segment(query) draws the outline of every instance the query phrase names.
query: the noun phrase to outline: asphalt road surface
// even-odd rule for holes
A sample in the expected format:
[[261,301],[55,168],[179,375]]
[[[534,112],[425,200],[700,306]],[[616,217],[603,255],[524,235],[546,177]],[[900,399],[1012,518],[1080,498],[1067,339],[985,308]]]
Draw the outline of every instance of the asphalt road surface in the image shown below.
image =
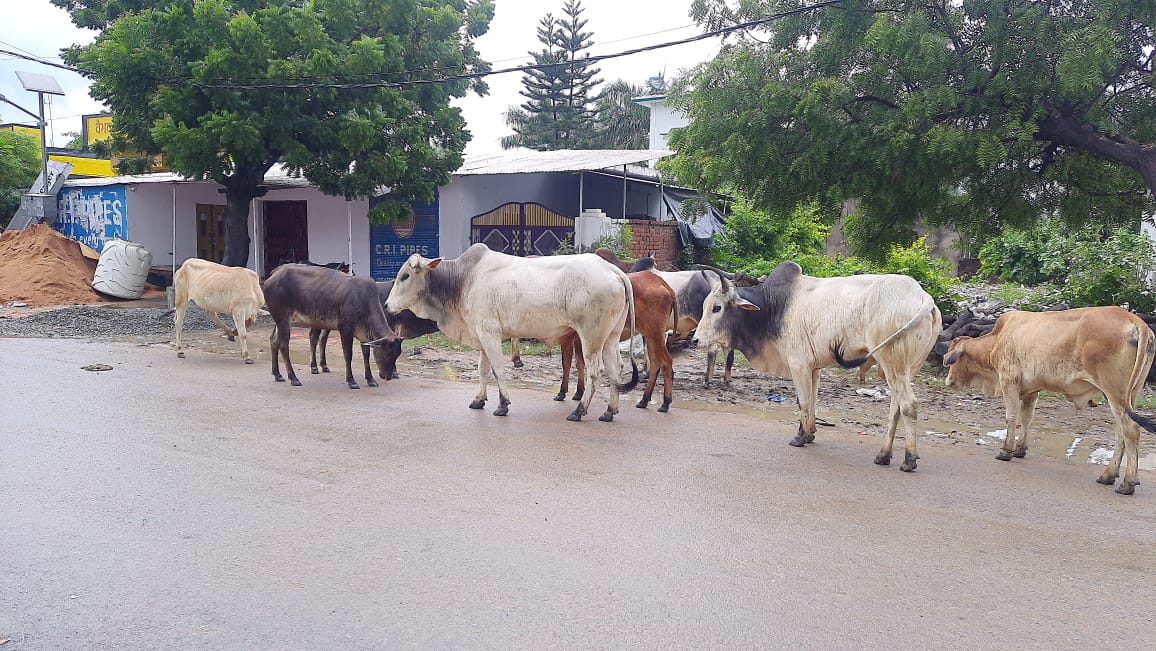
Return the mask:
[[[668,414],[637,410],[628,399],[614,423],[564,421],[573,403],[555,403],[544,390],[516,389],[508,418],[477,411],[466,409],[476,387],[470,384],[409,377],[352,392],[339,374],[302,376],[303,388],[274,383],[266,366],[195,349],[181,361],[170,346],[64,340],[0,340],[0,523],[0,649],[231,649],[1010,648],[1156,648],[1156,477],[1145,471],[1135,497],[1123,497],[1093,481],[1103,468],[1036,458],[1001,464],[983,450],[922,440],[917,474],[871,463],[880,441],[838,428],[820,428],[818,444],[801,450],[787,446],[794,428],[753,415],[674,409]],[[596,416],[605,406],[604,388],[591,407]],[[91,364],[109,364],[109,371],[82,371]]]

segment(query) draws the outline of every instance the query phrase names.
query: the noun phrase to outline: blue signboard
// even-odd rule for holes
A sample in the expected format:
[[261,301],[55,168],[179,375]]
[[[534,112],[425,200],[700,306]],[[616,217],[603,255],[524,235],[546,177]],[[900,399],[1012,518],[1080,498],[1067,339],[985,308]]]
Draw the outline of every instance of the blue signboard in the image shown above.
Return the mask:
[[58,215],[52,227],[64,235],[80,242],[99,252],[106,241],[114,239],[127,239],[128,233],[125,186],[121,185],[95,187],[80,187],[66,188],[60,192],[58,199]]
[[[413,210],[413,218],[388,225],[370,224],[370,272],[373,279],[380,281],[395,279],[399,269],[412,254],[416,253],[428,258],[439,256],[438,211],[438,201],[436,195],[433,204],[409,203]],[[370,203],[371,208],[379,203],[392,197],[386,196],[373,198]]]

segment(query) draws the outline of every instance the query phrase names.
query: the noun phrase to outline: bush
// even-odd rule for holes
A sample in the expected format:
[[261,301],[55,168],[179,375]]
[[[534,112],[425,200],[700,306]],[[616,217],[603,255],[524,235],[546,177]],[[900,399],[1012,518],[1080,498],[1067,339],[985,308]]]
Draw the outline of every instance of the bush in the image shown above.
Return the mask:
[[892,245],[879,272],[907,275],[915,279],[933,297],[943,314],[955,314],[959,308],[954,298],[953,287],[959,282],[952,276],[950,263],[946,260],[931,257],[931,248],[924,238],[920,238],[908,246]]
[[1055,220],[1045,219],[1030,230],[1009,229],[1000,237],[986,243],[980,250],[981,275],[995,275],[1006,282],[1030,286],[1051,285],[1056,288],[1056,299],[1075,307],[1111,305],[1124,305],[1141,312],[1156,311],[1156,299],[1148,285],[1147,278],[1156,268],[1156,260],[1150,239],[1124,226],[1105,232],[1093,226],[1074,231]]

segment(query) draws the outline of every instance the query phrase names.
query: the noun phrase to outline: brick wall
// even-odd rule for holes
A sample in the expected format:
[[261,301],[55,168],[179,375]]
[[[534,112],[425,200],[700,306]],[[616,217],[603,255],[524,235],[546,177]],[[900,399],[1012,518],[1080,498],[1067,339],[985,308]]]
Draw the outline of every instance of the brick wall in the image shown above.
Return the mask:
[[659,269],[666,270],[677,269],[678,251],[678,241],[677,224],[675,220],[663,221],[628,219],[632,234],[631,255],[637,259],[654,253],[656,261],[656,265]]

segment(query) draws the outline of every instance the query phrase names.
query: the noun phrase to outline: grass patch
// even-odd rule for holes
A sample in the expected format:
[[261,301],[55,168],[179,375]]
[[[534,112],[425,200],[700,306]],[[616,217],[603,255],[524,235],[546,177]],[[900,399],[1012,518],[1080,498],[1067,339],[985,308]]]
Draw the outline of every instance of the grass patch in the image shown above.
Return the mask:
[[[457,352],[468,352],[476,349],[455,340],[440,332],[430,334],[415,338],[407,342],[413,347],[428,347],[442,349]],[[544,355],[550,352],[545,345],[535,339],[525,339],[520,341],[520,351],[523,357],[530,356]],[[511,354],[510,340],[505,340],[502,345],[503,352],[507,357]]]

